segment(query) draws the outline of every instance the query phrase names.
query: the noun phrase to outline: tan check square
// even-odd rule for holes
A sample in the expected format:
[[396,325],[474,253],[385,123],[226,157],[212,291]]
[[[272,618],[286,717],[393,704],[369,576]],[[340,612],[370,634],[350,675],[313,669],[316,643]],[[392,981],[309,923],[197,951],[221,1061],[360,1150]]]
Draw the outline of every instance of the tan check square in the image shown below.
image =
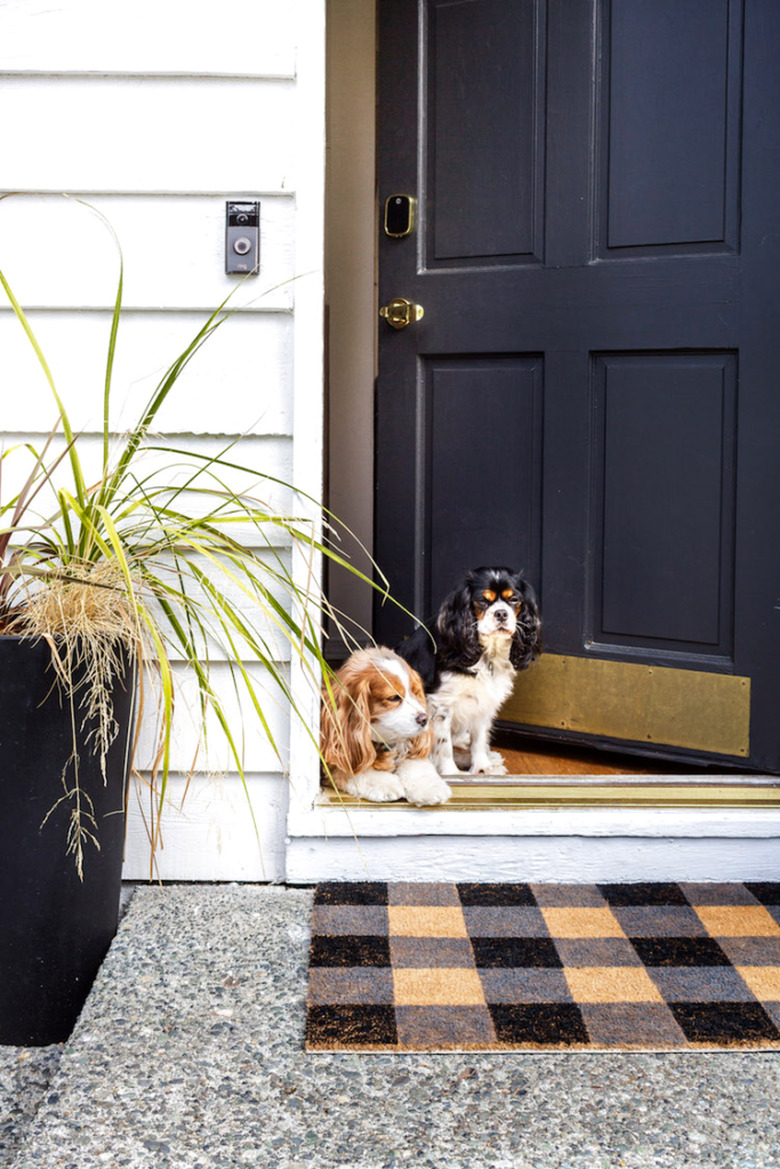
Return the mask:
[[662,996],[644,969],[631,967],[593,967],[589,968],[565,968],[565,976],[576,1003],[640,1003],[663,1002]]
[[780,1001],[780,968],[767,966],[737,966],[737,970],[755,996],[765,1002]]
[[624,932],[615,916],[609,908],[572,908],[542,907],[541,912],[552,938],[592,938],[625,937]]
[[388,905],[389,930],[390,936],[417,937],[468,937],[463,911],[460,907],[445,906],[441,907],[424,906],[416,907]]
[[780,927],[764,906],[696,906],[695,911],[712,937],[780,937]]
[[478,972],[468,968],[450,969],[394,969],[393,974],[395,1001],[398,1006],[464,1006],[485,1005],[485,998]]

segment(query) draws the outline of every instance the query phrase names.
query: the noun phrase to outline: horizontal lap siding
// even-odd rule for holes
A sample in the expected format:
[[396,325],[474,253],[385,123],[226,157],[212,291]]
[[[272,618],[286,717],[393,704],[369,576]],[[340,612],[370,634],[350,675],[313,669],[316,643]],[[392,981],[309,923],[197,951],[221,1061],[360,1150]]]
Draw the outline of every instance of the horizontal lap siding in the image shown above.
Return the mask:
[[[243,881],[266,881],[278,879],[285,871],[284,831],[287,800],[287,780],[275,771],[269,774],[245,774],[245,784],[237,775],[199,774],[189,781],[186,774],[171,776],[161,839],[154,876],[164,880]],[[131,793],[126,852],[128,858],[136,858],[131,867],[126,861],[125,878],[143,880],[150,876],[147,836],[151,812],[148,791],[137,788]],[[254,811],[254,823],[249,813],[249,800]]]
[[[168,434],[209,433],[283,437],[292,435],[292,317],[258,313],[237,316],[221,327],[183,372],[157,419],[158,430]],[[102,424],[102,400],[106,354],[111,321],[109,312],[34,311],[27,314],[54,376],[58,390],[69,406],[73,428],[98,431]],[[203,324],[203,314],[160,311],[126,313],[120,327],[115,358],[112,424],[120,433],[136,420],[172,361],[190,343]],[[0,351],[3,355],[2,381],[8,389],[2,404],[2,430],[21,433],[34,421],[55,423],[56,415],[51,392],[32,349],[12,313],[0,311]],[[76,363],[71,356],[75,348],[80,355]],[[24,395],[13,392],[23,385]]]
[[[81,191],[81,197],[105,216],[119,238],[124,258],[123,306],[128,310],[139,311],[157,307],[208,314],[233,291],[229,307],[243,307],[256,312],[291,311],[295,288],[295,201],[292,195],[264,195],[256,189],[246,191],[229,187],[222,194],[202,196],[130,194],[110,197]],[[0,206],[0,228],[6,272],[25,307],[113,309],[119,270],[119,253],[102,219],[58,196],[20,200],[9,200]],[[230,196],[261,201],[261,275],[243,282],[224,273],[225,200]],[[18,182],[17,189],[32,188],[30,181]],[[4,157],[3,172],[9,173],[8,157]],[[78,196],[80,190],[61,185]]]
[[59,73],[236,75],[295,78],[296,52],[300,26],[312,6],[304,0],[231,0],[230,5],[221,9],[210,0],[135,0],[130,4],[107,3],[103,0],[64,0],[55,6],[48,0],[5,0],[2,20],[4,33],[0,56],[0,70]]
[[[19,171],[22,189],[92,191],[195,192],[262,193],[295,190],[294,159],[290,152],[289,119],[296,100],[294,82],[213,78],[7,77],[3,81],[4,100],[18,116],[4,120],[4,162],[6,173]],[[46,149],[30,150],[30,142],[46,143]]]
[[[241,308],[194,358],[158,418],[159,443],[214,455],[239,436],[230,458],[251,470],[231,484],[278,508],[300,514],[300,501],[266,476],[290,481],[305,468],[304,488],[317,495],[321,382],[315,359],[321,340],[317,296],[319,266],[322,101],[317,78],[325,0],[237,0],[223,13],[208,0],[134,0],[133,4],[106,5],[103,0],[8,0],[0,18],[0,107],[3,123],[2,190],[37,193],[0,202],[0,265],[30,317],[77,430],[82,430],[87,471],[99,469],[104,364],[119,268],[118,248],[101,218],[58,193],[86,200],[107,218],[118,236],[124,259],[124,311],[116,354],[112,426],[119,434],[134,422],[166,369],[232,289],[231,307]],[[182,809],[177,808],[197,744],[192,680],[182,680],[165,840],[157,875],[173,879],[277,879],[283,875],[287,783],[271,743],[237,707],[224,657],[217,650],[213,673],[241,748],[258,835],[252,825],[246,791],[217,735]],[[39,446],[57,416],[40,368],[9,308],[0,305],[0,428],[6,446],[28,440]],[[225,203],[229,198],[261,201],[261,276],[241,282],[224,274]],[[125,876],[142,879],[150,870],[144,816],[132,797]],[[286,768],[290,753],[290,710],[283,696],[270,683],[267,717]],[[239,533],[267,558],[290,564],[289,540],[277,529]],[[314,355],[304,403],[296,400],[296,363],[309,349]],[[289,676],[289,645],[270,635],[274,658]],[[152,726],[144,729],[140,765],[151,763]]]
[[[229,748],[219,730],[216,715],[211,711],[207,721],[208,742],[202,742],[200,734],[197,684],[192,674],[181,662],[172,665],[176,691],[177,715],[171,747],[170,767],[173,772],[188,772],[197,758],[196,771],[224,775],[237,770]],[[280,769],[280,761],[271,742],[251,715],[250,702],[243,690],[239,693],[234,690],[228,665],[215,660],[210,671],[212,684],[221,697],[224,712],[235,741],[243,770],[257,772],[273,772]],[[289,709],[283,695],[264,668],[256,665],[247,667],[258,695],[262,700],[271,736],[286,767],[288,761]],[[140,737],[137,762],[140,771],[146,771],[154,765],[156,737],[154,719],[149,717]],[[281,665],[280,673],[288,676],[289,670]],[[151,703],[152,697],[147,689],[146,700]]]

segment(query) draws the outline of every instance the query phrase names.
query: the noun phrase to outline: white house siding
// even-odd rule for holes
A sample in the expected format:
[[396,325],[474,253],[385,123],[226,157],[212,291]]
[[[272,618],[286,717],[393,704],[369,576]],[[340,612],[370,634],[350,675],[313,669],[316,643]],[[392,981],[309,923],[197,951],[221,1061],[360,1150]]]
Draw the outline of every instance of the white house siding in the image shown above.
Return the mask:
[[[114,376],[117,430],[132,421],[163,371],[237,282],[224,274],[225,203],[229,198],[261,201],[261,275],[240,285],[236,301],[244,307],[194,360],[159,419],[159,428],[179,445],[216,452],[228,438],[242,436],[239,460],[319,496],[321,475],[323,162],[324,158],[324,0],[236,0],[222,8],[204,0],[139,0],[122,5],[96,0],[0,0],[0,188],[36,194],[0,202],[0,265],[28,313],[77,428],[84,430],[98,453],[104,359],[117,275],[117,249],[102,222],[78,204],[57,197],[62,191],[87,201],[109,218],[125,254],[124,312]],[[169,802],[157,872],[164,879],[280,879],[283,875],[289,779],[264,737],[246,724],[245,769],[258,833],[252,824],[243,784],[217,749],[178,807],[195,747],[195,730],[179,715]],[[55,415],[45,382],[10,308],[0,305],[0,426],[6,443],[49,432]],[[291,777],[313,771],[313,749],[306,735],[291,726],[287,706],[269,697],[270,719]],[[125,876],[133,880],[150,874],[143,801],[132,796]],[[309,722],[316,717],[316,696],[291,666]],[[274,487],[265,496],[284,504],[284,492]]]

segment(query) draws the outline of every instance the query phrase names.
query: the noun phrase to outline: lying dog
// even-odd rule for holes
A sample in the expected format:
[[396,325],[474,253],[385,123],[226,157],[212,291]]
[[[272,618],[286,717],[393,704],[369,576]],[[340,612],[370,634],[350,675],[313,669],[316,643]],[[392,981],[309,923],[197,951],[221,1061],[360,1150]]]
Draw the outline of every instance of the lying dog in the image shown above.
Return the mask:
[[427,626],[422,626],[398,647],[398,652],[422,677],[428,696],[428,709],[434,732],[433,762],[441,776],[459,774],[454,753],[469,750],[468,772],[472,774],[499,775],[507,773],[502,758],[489,747],[491,729],[498,710],[512,690],[516,672],[526,668],[541,651],[541,620],[534,592],[521,574],[504,567],[481,567],[468,572],[460,585],[447,597],[435,619]]
[[355,651],[337,673],[331,685],[332,695],[323,690],[321,752],[336,788],[345,793],[375,802],[405,799],[415,805],[439,804],[449,799],[452,790],[440,777],[429,759],[433,738],[429,723],[423,687],[419,675],[390,649],[380,647]]

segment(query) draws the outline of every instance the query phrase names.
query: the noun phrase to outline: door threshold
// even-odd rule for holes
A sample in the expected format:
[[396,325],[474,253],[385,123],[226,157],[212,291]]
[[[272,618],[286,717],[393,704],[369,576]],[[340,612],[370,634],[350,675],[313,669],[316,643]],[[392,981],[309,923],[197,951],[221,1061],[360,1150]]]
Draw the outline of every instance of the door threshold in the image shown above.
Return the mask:
[[421,809],[404,802],[375,803],[324,788],[316,806],[381,811],[445,811],[458,812],[542,808],[646,807],[651,808],[780,808],[780,784],[763,777],[737,784],[718,779],[696,782],[670,777],[662,782],[648,782],[640,777],[600,780],[591,777],[574,782],[554,776],[529,780],[525,777],[503,777],[496,781],[476,782],[455,779],[451,784],[453,796],[446,804]]

